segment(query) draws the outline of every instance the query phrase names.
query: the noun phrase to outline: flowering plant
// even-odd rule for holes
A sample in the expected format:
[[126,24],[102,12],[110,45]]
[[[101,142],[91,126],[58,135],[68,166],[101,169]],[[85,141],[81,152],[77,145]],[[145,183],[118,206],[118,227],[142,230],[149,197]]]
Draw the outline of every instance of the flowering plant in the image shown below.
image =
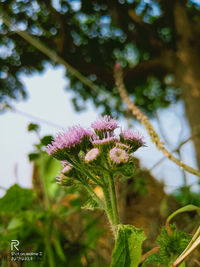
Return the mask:
[[[117,266],[117,262],[121,264],[121,258],[117,256],[122,242],[128,242],[130,246],[125,252],[131,255],[136,255],[133,249],[133,245],[137,255],[131,261],[131,266],[138,266],[141,254],[141,245],[145,237],[142,231],[135,228],[133,226],[120,224],[115,186],[115,180],[119,177],[131,177],[135,168],[133,154],[136,150],[145,145],[141,134],[130,130],[121,130],[119,134],[115,134],[115,130],[119,127],[116,120],[106,115],[107,116],[101,117],[91,124],[91,129],[86,129],[80,126],[74,126],[70,128],[65,132],[59,133],[52,142],[47,147],[48,154],[61,161],[63,165],[63,169],[57,179],[58,183],[64,186],[71,185],[75,183],[85,188],[92,198],[94,207],[104,209],[110,222],[113,233],[116,240],[116,245],[113,254],[112,266]],[[104,198],[100,198],[94,191],[94,186],[100,186],[103,192]],[[132,241],[137,240],[137,245]]]
[[[198,207],[189,205],[175,212],[168,217],[166,227],[161,233],[157,240],[160,245],[160,252],[151,255],[146,259],[141,257],[142,247],[142,243],[146,238],[142,230],[138,229],[131,225],[124,225],[120,223],[117,197],[115,187],[116,180],[123,180],[132,177],[135,168],[134,159],[134,152],[141,147],[145,146],[143,138],[141,134],[132,130],[120,130],[118,135],[115,130],[119,127],[116,120],[106,115],[107,116],[101,117],[91,124],[91,128],[87,129],[80,126],[74,126],[70,128],[65,132],[59,133],[46,149],[49,154],[62,162],[63,168],[57,180],[58,183],[64,186],[76,185],[84,187],[91,197],[92,201],[87,207],[90,209],[99,208],[104,210],[107,215],[115,240],[115,247],[113,251],[112,258],[111,267],[138,267],[142,260],[145,267],[146,263],[165,264],[169,267],[177,257],[185,248],[188,242],[188,236],[177,230],[175,227],[169,228],[169,221],[175,215],[183,211],[198,209]],[[95,186],[102,187],[103,196],[96,195]],[[176,262],[181,262],[184,255],[181,255]]]

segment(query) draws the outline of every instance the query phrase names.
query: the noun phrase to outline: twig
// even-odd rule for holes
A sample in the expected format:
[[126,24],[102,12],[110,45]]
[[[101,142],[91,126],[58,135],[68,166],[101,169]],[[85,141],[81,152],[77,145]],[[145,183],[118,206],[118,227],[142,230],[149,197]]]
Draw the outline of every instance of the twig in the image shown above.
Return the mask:
[[181,254],[181,256],[175,261],[171,267],[176,267],[185,260],[185,258],[189,256],[200,244],[200,235],[187,251],[183,254]]
[[174,156],[165,148],[164,143],[160,141],[160,138],[149,121],[146,115],[143,114],[139,109],[131,100],[128,95],[125,87],[123,81],[123,75],[122,70],[119,64],[117,63],[114,69],[114,76],[116,85],[119,91],[120,95],[124,102],[125,102],[132,113],[136,118],[138,120],[144,125],[147,131],[150,136],[152,141],[156,146],[158,150],[162,151],[165,156],[182,168],[187,171],[199,177],[200,179],[200,172],[189,166],[185,164]]
[[[191,254],[192,251],[199,245],[200,245],[200,225],[197,230],[191,240],[188,245],[178,258],[173,264],[172,267],[178,266],[189,254]],[[190,248],[193,247],[193,249]]]
[[199,267],[200,265],[200,261],[199,261],[196,259],[194,259],[194,261]]
[[[172,153],[176,152],[180,150],[182,146],[192,139],[192,137],[190,137],[188,138],[182,142],[181,142],[177,148],[172,151]],[[151,171],[156,167],[163,161],[167,158],[165,156],[163,157],[154,164],[149,170],[150,171]]]
[[141,262],[145,261],[148,256],[154,253],[157,253],[158,252],[160,247],[158,246],[151,249],[151,250],[147,252],[143,255],[142,256]]
[[5,110],[6,110],[6,109],[11,111],[12,112],[20,115],[26,117],[35,121],[39,121],[40,122],[51,126],[58,129],[62,129],[64,127],[62,126],[49,121],[33,115],[19,110],[12,107],[13,106],[8,105],[4,105],[0,104],[0,109]]

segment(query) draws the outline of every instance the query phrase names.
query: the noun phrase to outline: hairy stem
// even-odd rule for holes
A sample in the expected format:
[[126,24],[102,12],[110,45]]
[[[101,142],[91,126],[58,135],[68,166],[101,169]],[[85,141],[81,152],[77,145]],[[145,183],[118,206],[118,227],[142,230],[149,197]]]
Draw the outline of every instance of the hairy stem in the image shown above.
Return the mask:
[[114,222],[113,215],[112,205],[111,203],[110,194],[107,188],[104,185],[103,190],[105,201],[105,206],[106,204],[105,210],[107,214],[109,221],[111,225],[112,226]]
[[117,234],[117,226],[119,223],[119,218],[117,202],[116,194],[115,189],[114,181],[112,175],[108,172],[104,174],[104,180],[106,183],[106,184],[103,188],[104,195],[106,206],[106,212],[110,222],[113,232],[115,238],[116,240]]
[[116,195],[114,180],[112,175],[109,175],[108,177],[109,187],[111,198],[112,207],[113,211],[113,220],[115,225],[119,224],[119,220],[118,205]]

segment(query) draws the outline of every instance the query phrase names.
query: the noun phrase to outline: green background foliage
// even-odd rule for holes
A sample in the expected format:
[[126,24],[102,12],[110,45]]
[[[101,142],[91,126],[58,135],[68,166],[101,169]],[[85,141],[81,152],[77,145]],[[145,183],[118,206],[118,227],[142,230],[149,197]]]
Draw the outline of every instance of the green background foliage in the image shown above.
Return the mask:
[[[126,85],[130,94],[134,97],[135,103],[147,112],[152,113],[160,107],[165,107],[177,100],[180,92],[174,78],[175,69],[168,66],[167,60],[173,59],[176,67],[176,51],[178,38],[172,13],[175,5],[175,1],[152,1],[148,2],[142,1],[78,1],[64,0],[52,2],[44,0],[38,1],[13,1],[3,0],[1,7],[12,19],[13,23],[40,41],[55,52],[92,81],[108,91],[112,97],[108,106],[105,100],[107,96],[103,92],[98,94],[85,86],[72,75],[65,73],[70,80],[70,84],[74,94],[72,101],[77,110],[84,110],[84,101],[91,98],[96,106],[103,106],[107,114],[111,112],[116,114],[124,111],[113,82],[113,67],[116,61],[120,62],[124,70]],[[0,101],[7,102],[11,99],[19,99],[26,96],[26,92],[18,74],[30,74],[44,71],[46,61],[54,65],[52,61],[2,23],[0,29],[2,51],[0,55],[0,67],[2,74],[0,78],[0,85],[2,89],[0,96]],[[196,22],[199,12],[198,6],[189,1],[183,1],[191,20]],[[4,47],[8,48],[6,52]]]

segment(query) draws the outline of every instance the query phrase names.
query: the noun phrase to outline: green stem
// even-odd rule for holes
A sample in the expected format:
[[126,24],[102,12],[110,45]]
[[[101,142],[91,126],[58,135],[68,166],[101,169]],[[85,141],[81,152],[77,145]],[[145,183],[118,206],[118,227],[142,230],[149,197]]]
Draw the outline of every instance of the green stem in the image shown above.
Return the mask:
[[106,204],[105,210],[107,214],[110,224],[113,225],[114,223],[113,214],[111,201],[110,196],[110,194],[105,185],[102,189],[103,189],[104,196],[105,200],[105,206]]
[[114,182],[114,180],[112,176],[112,175],[109,174],[108,176],[109,188],[111,196],[111,201],[112,205],[113,215],[114,224],[115,226],[119,224],[119,217],[118,208],[116,194]]
[[116,238],[117,234],[117,226],[119,223],[119,218],[118,211],[117,200],[116,195],[114,182],[113,178],[109,172],[108,171],[104,173],[104,180],[105,184],[103,187],[104,196],[106,205],[106,212],[110,222],[115,238]]

